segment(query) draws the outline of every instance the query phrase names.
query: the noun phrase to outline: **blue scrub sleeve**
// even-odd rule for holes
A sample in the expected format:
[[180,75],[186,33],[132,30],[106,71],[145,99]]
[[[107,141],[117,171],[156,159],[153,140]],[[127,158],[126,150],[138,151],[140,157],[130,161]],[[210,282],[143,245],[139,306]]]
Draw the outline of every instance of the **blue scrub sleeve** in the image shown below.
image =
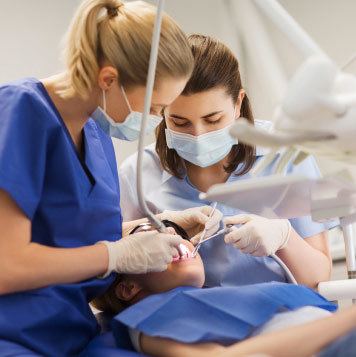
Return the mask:
[[[323,224],[323,223],[314,222],[310,216],[306,216],[304,217],[299,217],[294,219],[290,219],[291,224],[298,234],[303,238],[307,238],[320,233],[334,227],[338,225],[338,222],[331,222]],[[297,165],[290,163],[287,169],[287,174],[299,174],[311,178],[317,178],[321,177],[321,173],[314,157],[308,156],[307,158]]]
[[47,146],[47,134],[45,119],[47,118],[41,113],[39,101],[34,98],[34,94],[18,86],[5,86],[0,88],[0,188],[8,193],[31,221],[40,200],[44,177]]

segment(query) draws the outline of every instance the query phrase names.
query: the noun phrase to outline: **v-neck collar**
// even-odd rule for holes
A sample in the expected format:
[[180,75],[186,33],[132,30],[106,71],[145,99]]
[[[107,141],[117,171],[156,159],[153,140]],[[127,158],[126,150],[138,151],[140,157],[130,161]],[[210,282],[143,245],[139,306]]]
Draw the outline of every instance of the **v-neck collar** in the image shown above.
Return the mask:
[[86,126],[88,122],[88,120],[85,124],[82,130],[83,150],[83,156],[82,158],[76,147],[68,129],[61,115],[53,101],[44,85],[41,81],[38,81],[39,87],[41,91],[50,105],[59,121],[62,127],[70,145],[83,171],[90,183],[94,186],[95,182],[94,176],[87,164],[87,160],[89,153],[90,147],[87,142]]

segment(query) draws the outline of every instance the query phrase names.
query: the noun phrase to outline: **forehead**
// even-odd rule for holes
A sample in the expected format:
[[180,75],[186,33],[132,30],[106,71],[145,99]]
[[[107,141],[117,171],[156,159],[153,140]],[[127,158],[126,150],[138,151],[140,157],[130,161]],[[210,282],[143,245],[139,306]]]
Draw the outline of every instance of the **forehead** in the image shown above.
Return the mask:
[[152,96],[152,104],[161,104],[170,105],[179,95],[183,90],[186,84],[187,80],[186,78],[164,78],[158,82],[154,89]]
[[190,115],[195,114],[200,114],[204,115],[218,110],[223,110],[227,108],[232,102],[231,96],[227,94],[225,88],[219,87],[218,88],[214,88],[207,91],[197,93],[189,95],[181,95],[173,102],[169,108],[169,113],[181,114],[181,115],[190,113]]
[[[186,231],[180,226],[174,222],[172,221],[167,220],[163,220],[162,223],[168,228],[173,228],[176,234],[180,235],[184,240],[188,240],[189,242],[189,237]],[[145,222],[136,226],[129,234],[132,234],[142,232],[154,231],[156,230],[152,225],[150,222]]]

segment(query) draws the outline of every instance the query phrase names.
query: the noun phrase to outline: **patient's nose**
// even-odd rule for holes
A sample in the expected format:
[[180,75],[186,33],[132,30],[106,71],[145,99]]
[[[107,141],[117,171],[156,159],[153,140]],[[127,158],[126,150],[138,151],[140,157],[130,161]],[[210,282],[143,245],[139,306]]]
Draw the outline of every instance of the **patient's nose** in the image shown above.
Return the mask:
[[167,233],[175,235],[177,234],[174,228],[172,227],[167,227]]

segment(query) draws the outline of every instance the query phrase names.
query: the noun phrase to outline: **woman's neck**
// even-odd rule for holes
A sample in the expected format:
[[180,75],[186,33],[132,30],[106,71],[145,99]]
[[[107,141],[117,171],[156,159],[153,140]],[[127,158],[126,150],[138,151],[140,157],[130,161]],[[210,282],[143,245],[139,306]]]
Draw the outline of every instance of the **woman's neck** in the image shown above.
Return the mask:
[[65,74],[60,74],[41,80],[64,122],[79,153],[81,152],[82,146],[82,130],[90,115],[96,108],[99,95],[95,92],[87,99],[83,99],[77,95],[66,98],[61,97],[58,93],[63,88],[65,81]]
[[198,190],[202,192],[206,192],[212,185],[226,182],[230,175],[230,174],[226,172],[224,168],[228,163],[228,156],[223,159],[217,163],[211,166],[203,168],[188,162],[186,164],[187,175],[190,181]]

